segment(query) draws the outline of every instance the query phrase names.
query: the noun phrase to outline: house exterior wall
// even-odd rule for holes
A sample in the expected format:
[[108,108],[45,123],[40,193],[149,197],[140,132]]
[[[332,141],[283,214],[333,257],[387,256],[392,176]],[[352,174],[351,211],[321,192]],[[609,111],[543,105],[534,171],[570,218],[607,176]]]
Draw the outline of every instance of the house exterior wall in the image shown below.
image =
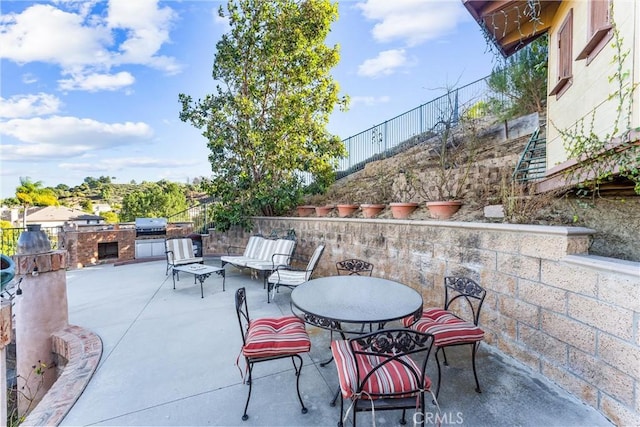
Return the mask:
[[[555,95],[548,96],[547,101],[548,124],[547,129],[547,169],[550,169],[569,159],[558,130],[574,128],[584,119],[584,132],[592,131],[599,136],[613,135],[619,101],[615,99],[608,99],[610,94],[615,92],[615,82],[609,82],[609,77],[615,73],[617,65],[614,61],[615,50],[611,46],[613,39],[592,59],[575,60],[588,41],[588,22],[589,2],[582,0],[576,1],[563,1],[554,16],[549,35],[548,89],[555,87],[558,77],[558,29],[571,9],[573,11],[572,78],[571,86],[559,96]],[[640,38],[638,26],[640,22],[640,7],[637,1],[613,0],[614,20],[621,34],[624,50],[631,51],[622,68],[623,72],[630,72],[629,84],[637,84],[640,80]],[[631,128],[640,126],[640,91],[636,90],[634,98]],[[623,129],[627,126],[623,121],[620,125]]]
[[[298,239],[295,256],[309,257],[320,241],[327,245],[314,277],[335,275],[335,261],[353,257],[368,260],[375,265],[373,276],[388,278],[404,283],[421,292],[426,306],[442,306],[444,275],[466,275],[478,281],[488,292],[479,323],[486,332],[485,342],[542,374],[602,413],[618,425],[640,425],[640,335],[640,264],[588,255],[591,230],[585,228],[409,220],[318,218],[254,218],[254,231],[267,235],[274,229],[294,229]],[[236,228],[223,234],[212,230],[203,241],[207,255],[225,253],[228,246],[245,246],[250,234]],[[478,373],[482,384],[482,366]]]

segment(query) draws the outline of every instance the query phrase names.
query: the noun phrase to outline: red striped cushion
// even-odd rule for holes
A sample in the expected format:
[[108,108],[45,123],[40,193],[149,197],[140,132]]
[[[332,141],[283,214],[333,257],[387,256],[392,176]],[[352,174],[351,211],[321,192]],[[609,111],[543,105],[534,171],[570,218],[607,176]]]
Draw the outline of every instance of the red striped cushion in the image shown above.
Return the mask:
[[473,323],[461,319],[457,317],[450,312],[439,308],[430,308],[423,311],[421,319],[412,324],[413,318],[405,318],[403,321],[404,326],[425,333],[429,333],[434,335],[434,345],[438,347],[469,342],[474,342],[482,340],[484,336],[484,331]]
[[[410,369],[398,360],[394,360],[378,368],[363,386],[361,399],[379,398],[391,394],[400,393],[397,397],[409,397],[417,394],[419,379],[412,373]],[[357,391],[358,384],[363,381],[366,374],[383,361],[382,357],[359,354],[354,355],[346,340],[336,340],[331,342],[331,348],[338,373],[341,391],[344,398],[351,398]],[[422,372],[417,364],[407,355],[400,358],[409,365],[417,372]],[[430,388],[431,382],[429,378],[425,376],[425,390]],[[359,366],[360,382],[356,377],[356,362]]]
[[246,343],[243,349],[243,354],[247,357],[259,358],[294,354],[308,352],[311,345],[310,340],[305,328],[304,322],[295,316],[289,316],[277,318],[262,318],[251,321],[246,338]]

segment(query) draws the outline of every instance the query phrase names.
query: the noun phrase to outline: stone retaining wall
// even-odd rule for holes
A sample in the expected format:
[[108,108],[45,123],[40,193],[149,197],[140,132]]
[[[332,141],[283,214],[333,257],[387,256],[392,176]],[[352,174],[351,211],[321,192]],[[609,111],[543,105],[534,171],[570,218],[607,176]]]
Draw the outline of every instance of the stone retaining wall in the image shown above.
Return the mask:
[[[326,249],[316,272],[316,277],[335,274],[335,261],[352,257],[366,259],[375,265],[374,275],[400,281],[421,292],[426,306],[441,306],[443,297],[443,276],[448,275],[466,275],[478,281],[488,292],[480,322],[486,333],[486,342],[541,373],[605,415],[618,425],[640,425],[640,264],[587,255],[593,230],[584,228],[434,221],[324,218],[280,218],[255,218],[255,231],[268,235],[271,229],[294,229],[298,237],[296,254],[308,257],[318,243],[325,242]],[[208,254],[224,254],[228,245],[244,245],[250,234],[238,229],[225,233],[212,232],[202,241]]]

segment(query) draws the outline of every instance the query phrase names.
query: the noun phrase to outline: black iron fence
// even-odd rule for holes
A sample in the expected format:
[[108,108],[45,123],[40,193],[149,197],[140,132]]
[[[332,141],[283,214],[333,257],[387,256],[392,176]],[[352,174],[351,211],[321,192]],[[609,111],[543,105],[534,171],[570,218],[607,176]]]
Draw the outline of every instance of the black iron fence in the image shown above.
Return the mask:
[[210,198],[207,200],[178,213],[172,215],[167,218],[168,222],[193,222],[193,229],[195,233],[207,234],[209,229],[214,227],[214,223],[212,222],[213,214],[212,216],[213,203]]
[[[25,229],[21,227],[16,228],[0,228],[0,253],[10,256],[15,255],[17,250],[17,244],[19,236]],[[41,230],[46,233],[51,243],[52,250],[58,249],[58,234],[63,228],[59,226],[54,227],[41,227]]]
[[502,95],[493,91],[488,84],[488,76],[464,86],[450,90],[446,94],[343,140],[348,155],[339,161],[337,179],[364,168],[369,162],[389,157],[412,146],[417,144],[428,137],[429,132],[436,131],[438,123],[445,119],[455,124],[458,119],[466,115],[476,118],[487,114],[489,105],[497,102],[502,104],[506,101]]

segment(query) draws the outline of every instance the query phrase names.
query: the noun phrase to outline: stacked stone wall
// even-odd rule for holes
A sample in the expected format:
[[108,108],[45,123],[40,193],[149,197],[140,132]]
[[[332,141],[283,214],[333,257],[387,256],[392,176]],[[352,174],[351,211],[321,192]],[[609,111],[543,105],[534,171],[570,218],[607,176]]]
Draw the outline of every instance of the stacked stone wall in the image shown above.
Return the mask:
[[[640,425],[640,264],[588,255],[593,230],[583,228],[503,224],[326,218],[256,218],[254,231],[268,235],[272,229],[294,228],[298,239],[295,255],[309,257],[316,246],[322,242],[327,246],[314,277],[335,275],[335,262],[347,258],[362,258],[375,264],[374,275],[405,283],[422,293],[425,306],[442,306],[443,278],[447,275],[465,275],[477,280],[488,292],[479,322],[486,333],[485,342],[541,373],[605,415],[618,425]],[[207,254],[222,254],[231,245],[244,247],[251,233],[235,230],[225,233],[211,232],[204,241]]]

